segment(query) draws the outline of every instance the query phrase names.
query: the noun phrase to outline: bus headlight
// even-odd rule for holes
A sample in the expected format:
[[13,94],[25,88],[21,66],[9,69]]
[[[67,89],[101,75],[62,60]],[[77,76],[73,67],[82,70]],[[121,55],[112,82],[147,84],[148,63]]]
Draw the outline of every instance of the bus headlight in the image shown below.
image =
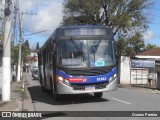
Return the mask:
[[70,84],[70,82],[66,79],[65,79],[61,76],[57,76],[57,81],[60,82],[61,82],[69,86]]
[[63,82],[63,80],[64,78],[60,76],[57,76],[57,80],[61,82]]
[[117,74],[115,74],[113,75],[114,79],[117,77]]

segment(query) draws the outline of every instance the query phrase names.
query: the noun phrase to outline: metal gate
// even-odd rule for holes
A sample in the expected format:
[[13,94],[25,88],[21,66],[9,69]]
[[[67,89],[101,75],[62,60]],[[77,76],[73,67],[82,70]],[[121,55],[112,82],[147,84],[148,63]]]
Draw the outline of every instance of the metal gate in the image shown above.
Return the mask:
[[132,59],[131,62],[131,70],[130,83],[131,85],[135,85],[147,87],[151,87],[155,88],[157,85],[157,72],[155,68],[155,59]]

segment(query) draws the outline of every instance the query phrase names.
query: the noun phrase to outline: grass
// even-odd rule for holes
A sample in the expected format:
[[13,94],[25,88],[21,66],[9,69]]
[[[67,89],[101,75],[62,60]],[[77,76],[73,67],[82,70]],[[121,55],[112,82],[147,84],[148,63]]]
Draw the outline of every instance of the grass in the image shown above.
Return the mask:
[[22,88],[17,88],[13,91],[19,93],[20,94],[24,94],[24,92]]

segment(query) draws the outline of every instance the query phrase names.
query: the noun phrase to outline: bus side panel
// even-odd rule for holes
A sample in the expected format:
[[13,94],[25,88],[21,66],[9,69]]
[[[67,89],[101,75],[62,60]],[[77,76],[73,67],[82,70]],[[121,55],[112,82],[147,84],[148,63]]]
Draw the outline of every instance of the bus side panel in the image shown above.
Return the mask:
[[39,76],[39,81],[42,87],[43,86],[44,87],[45,86],[44,83],[44,78],[43,65],[43,60],[42,53],[39,53],[38,56],[38,62]]
[[43,54],[43,59],[44,57],[43,62],[43,68],[42,66],[43,71],[43,75],[44,87],[46,87],[46,78],[45,69],[46,57],[46,51],[44,49]]
[[[56,60],[57,58],[55,50],[53,55],[52,53],[52,59],[53,65],[52,63],[53,73],[53,82],[54,92],[57,92],[57,80],[56,82],[57,70]],[[56,43],[55,45],[52,47],[56,47]],[[56,48],[53,49],[56,50]]]

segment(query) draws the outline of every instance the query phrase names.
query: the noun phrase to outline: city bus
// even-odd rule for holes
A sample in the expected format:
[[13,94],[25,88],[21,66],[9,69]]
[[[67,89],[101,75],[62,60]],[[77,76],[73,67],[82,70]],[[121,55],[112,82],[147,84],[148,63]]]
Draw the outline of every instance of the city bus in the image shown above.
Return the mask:
[[108,27],[103,26],[99,25],[77,25],[75,26],[70,26],[60,27],[55,30],[40,49],[38,53],[39,80],[43,90],[47,89],[51,91],[56,99],[59,99],[60,95],[67,94],[78,94],[93,93],[96,98],[102,98],[103,92],[108,91],[117,90],[117,71],[115,55],[115,44],[113,35],[112,30]]

